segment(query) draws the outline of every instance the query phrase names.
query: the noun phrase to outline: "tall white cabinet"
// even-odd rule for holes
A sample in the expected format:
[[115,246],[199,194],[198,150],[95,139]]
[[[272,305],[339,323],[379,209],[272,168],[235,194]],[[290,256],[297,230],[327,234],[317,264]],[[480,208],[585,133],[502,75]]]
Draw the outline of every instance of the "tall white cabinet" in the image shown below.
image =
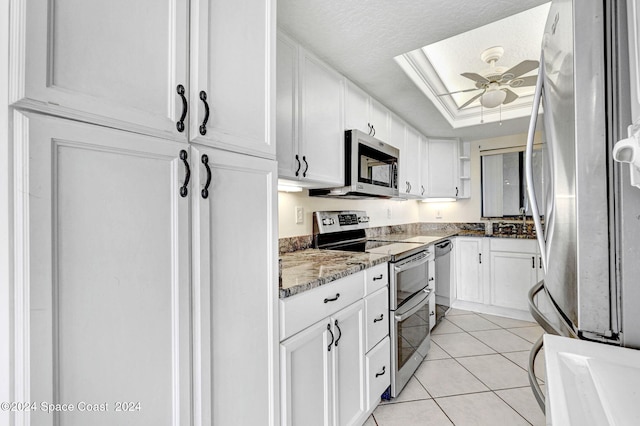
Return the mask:
[[[269,0],[142,2],[135,3],[61,0],[41,3],[16,0],[12,2],[10,59],[12,132],[10,140],[14,154],[15,281],[12,289],[15,299],[11,387],[16,401],[110,402],[109,412],[14,413],[11,425],[158,425],[279,424],[278,296],[277,291],[277,176],[275,152],[275,2]],[[130,412],[116,412],[115,401],[141,403]]]

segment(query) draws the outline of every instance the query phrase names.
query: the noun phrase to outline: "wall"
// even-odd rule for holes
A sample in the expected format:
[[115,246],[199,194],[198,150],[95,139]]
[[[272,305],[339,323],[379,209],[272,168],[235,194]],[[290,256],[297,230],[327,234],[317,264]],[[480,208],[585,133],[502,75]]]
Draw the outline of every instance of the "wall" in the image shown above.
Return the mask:
[[[323,210],[365,210],[371,219],[370,227],[384,226],[419,222],[419,202],[414,200],[403,201],[385,200],[346,200],[317,197],[308,197],[308,190],[302,192],[294,193],[278,192],[279,214],[279,238],[307,235],[312,235],[312,212]],[[301,225],[295,223],[295,206],[300,206],[304,208],[304,221]],[[388,218],[388,210],[391,210],[391,218]]]
[[[419,222],[481,222],[481,180],[480,157],[480,150],[495,149],[526,145],[527,133],[522,133],[514,135],[474,141],[470,141],[470,158],[471,198],[447,203],[419,203]],[[542,137],[538,131],[534,140],[535,143],[542,143]]]

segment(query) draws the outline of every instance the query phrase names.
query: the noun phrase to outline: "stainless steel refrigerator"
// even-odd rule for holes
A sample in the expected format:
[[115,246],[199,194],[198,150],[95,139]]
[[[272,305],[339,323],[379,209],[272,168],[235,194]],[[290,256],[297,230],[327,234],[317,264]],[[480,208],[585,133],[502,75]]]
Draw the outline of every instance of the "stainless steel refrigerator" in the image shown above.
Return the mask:
[[[534,208],[534,217],[546,278],[529,292],[531,313],[548,332],[640,349],[640,197],[640,189],[631,186],[628,168],[612,159],[613,144],[627,136],[627,127],[632,123],[631,104],[637,102],[631,89],[636,78],[633,67],[630,75],[627,5],[636,2],[593,0],[553,0],[543,38],[540,71],[529,133],[527,167],[529,200],[533,207],[545,204],[545,210],[538,212]],[[536,122],[543,132],[544,146],[544,189],[545,203],[538,203],[532,190],[533,175],[530,158]],[[543,113],[538,117],[540,94]]]

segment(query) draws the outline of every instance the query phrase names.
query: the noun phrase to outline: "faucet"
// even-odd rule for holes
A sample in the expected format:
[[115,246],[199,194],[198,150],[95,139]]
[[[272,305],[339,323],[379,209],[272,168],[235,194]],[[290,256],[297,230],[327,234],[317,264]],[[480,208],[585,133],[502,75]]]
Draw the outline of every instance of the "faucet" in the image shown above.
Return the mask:
[[522,216],[523,222],[523,233],[526,233],[526,211],[525,207],[520,207],[519,211]]

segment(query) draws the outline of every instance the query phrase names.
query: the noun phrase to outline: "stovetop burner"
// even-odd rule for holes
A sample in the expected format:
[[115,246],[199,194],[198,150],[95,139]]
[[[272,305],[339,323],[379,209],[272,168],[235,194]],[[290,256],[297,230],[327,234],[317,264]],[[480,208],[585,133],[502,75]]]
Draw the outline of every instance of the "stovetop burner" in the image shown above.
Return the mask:
[[381,241],[383,238],[373,239],[367,239],[365,230],[369,227],[369,218],[364,211],[327,211],[323,212],[314,212],[313,234],[314,238],[314,248],[381,254],[391,255],[392,261],[400,260],[424,250],[424,244],[418,242],[388,241]]

